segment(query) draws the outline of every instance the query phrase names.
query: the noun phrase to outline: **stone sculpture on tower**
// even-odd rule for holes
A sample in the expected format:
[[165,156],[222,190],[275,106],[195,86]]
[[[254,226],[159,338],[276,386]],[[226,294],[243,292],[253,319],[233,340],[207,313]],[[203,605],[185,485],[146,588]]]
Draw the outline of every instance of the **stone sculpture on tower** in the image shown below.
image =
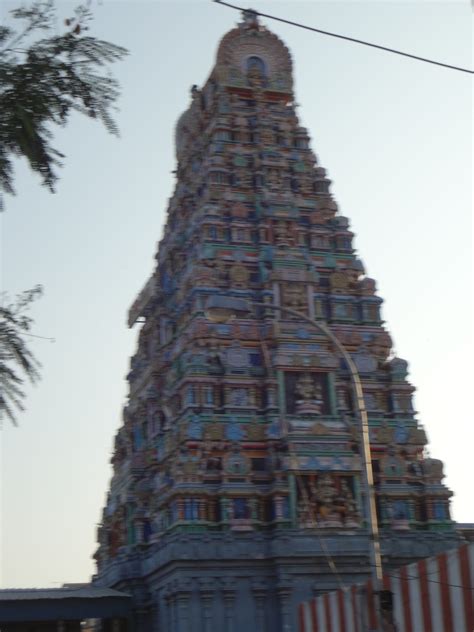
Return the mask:
[[[221,40],[214,68],[202,89],[193,86],[190,105],[176,126],[177,184],[169,203],[166,227],[157,252],[155,271],[129,312],[129,324],[141,323],[138,344],[128,376],[130,392],[115,443],[112,480],[98,533],[96,582],[132,592],[136,602],[138,631],[207,631],[290,632],[296,629],[296,603],[317,593],[368,578],[368,542],[363,497],[359,435],[348,369],[329,339],[302,319],[260,307],[232,319],[235,300],[283,306],[325,323],[349,352],[361,377],[368,414],[382,550],[386,566],[402,564],[452,546],[457,541],[449,510],[450,491],[443,485],[443,463],[426,457],[426,434],[415,418],[406,362],[393,355],[391,339],[383,324],[376,288],[354,251],[348,219],[339,214],[327,177],[295,112],[291,55],[278,37],[261,25],[252,12]],[[225,318],[212,318],[208,308],[210,297],[218,297]]]

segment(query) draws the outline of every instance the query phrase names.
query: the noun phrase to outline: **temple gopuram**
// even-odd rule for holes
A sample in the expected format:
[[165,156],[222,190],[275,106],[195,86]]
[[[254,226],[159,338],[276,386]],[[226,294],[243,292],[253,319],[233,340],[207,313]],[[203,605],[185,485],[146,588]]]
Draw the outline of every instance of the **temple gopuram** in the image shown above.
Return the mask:
[[[98,533],[96,584],[132,594],[137,632],[178,632],[292,632],[297,629],[296,604],[324,592],[367,579],[371,575],[359,426],[348,367],[331,340],[305,318],[325,324],[349,353],[360,375],[369,422],[377,511],[385,570],[458,546],[459,536],[450,514],[450,491],[443,483],[443,463],[427,456],[425,431],[416,418],[406,361],[395,356],[381,316],[382,301],[354,249],[349,219],[340,214],[326,174],[296,113],[290,54],[283,42],[248,11],[239,25],[224,36],[218,48],[216,62],[205,85],[191,89],[191,103],[176,125],[176,188],[169,202],[165,230],[156,255],[157,267],[129,312],[129,326],[139,324],[138,346],[128,374],[129,395],[114,445],[112,478]],[[249,307],[247,314],[234,311],[244,300]],[[292,313],[271,309],[272,305],[289,308]]]

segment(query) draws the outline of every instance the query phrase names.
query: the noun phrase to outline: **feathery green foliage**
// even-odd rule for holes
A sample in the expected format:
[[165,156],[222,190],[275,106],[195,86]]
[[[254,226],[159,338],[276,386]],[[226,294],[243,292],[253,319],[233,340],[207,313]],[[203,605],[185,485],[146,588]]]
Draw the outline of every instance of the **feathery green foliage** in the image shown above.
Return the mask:
[[0,306],[0,422],[6,416],[16,426],[16,410],[24,410],[23,402],[25,397],[22,387],[26,377],[34,384],[40,377],[39,371],[40,365],[33,354],[29,349],[25,339],[34,321],[27,313],[30,304],[42,294],[42,286],[37,286],[33,289],[20,293],[13,303]]
[[86,35],[91,14],[86,4],[77,7],[73,18],[65,21],[66,32],[61,35],[42,36],[56,26],[54,0],[34,0],[29,7],[13,10],[11,15],[24,26],[20,32],[6,26],[0,26],[0,192],[15,194],[12,157],[25,157],[34,171],[40,175],[43,184],[53,193],[58,179],[57,170],[64,156],[52,143],[54,125],[64,126],[74,110],[90,118],[99,119],[111,133],[118,134],[118,129],[111,116],[111,111],[119,95],[118,82],[108,73],[108,66],[127,55],[126,48]]

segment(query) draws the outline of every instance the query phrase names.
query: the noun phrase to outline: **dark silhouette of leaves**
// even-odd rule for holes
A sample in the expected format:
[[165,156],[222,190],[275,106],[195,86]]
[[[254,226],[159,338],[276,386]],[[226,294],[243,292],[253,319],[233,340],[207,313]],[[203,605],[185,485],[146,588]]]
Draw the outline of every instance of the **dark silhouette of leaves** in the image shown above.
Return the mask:
[[110,75],[107,69],[110,64],[123,58],[127,53],[126,49],[106,41],[97,39],[86,34],[91,16],[89,9],[83,5],[76,8],[75,17],[66,21],[67,30],[64,34],[32,40],[36,36],[53,28],[55,21],[54,4],[52,0],[34,2],[27,8],[18,9],[12,12],[14,18],[25,23],[24,29],[19,33],[7,27],[0,27],[0,191],[10,194],[15,194],[12,158],[16,156],[26,158],[31,168],[40,175],[43,184],[53,193],[58,179],[57,168],[61,166],[64,156],[52,143],[54,125],[65,126],[72,111],[76,111],[90,118],[100,120],[109,132],[118,135],[118,129],[111,114],[119,94],[119,83]]
[[[32,289],[19,294],[14,302],[0,306],[0,422],[5,416],[16,426],[16,410],[24,410],[23,402],[25,397],[22,387],[26,377],[32,383],[36,383],[40,377],[40,365],[29,348],[25,339],[33,323],[32,318],[27,314],[30,304],[43,293],[40,285]],[[3,296],[3,303],[7,300],[7,296]]]

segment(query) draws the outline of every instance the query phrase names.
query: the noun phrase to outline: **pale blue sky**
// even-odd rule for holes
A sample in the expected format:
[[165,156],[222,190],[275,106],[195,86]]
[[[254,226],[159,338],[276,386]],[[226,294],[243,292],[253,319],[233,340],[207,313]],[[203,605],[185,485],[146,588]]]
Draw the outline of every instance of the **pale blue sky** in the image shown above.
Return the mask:
[[[31,345],[43,364],[43,381],[30,392],[19,430],[6,425],[2,434],[2,586],[35,586],[87,580],[92,570],[95,533],[111,470],[108,462],[126,391],[125,377],[137,334],[126,329],[126,311],[151,271],[174,178],[173,130],[177,117],[188,105],[191,84],[203,84],[212,66],[218,41],[240,18],[237,13],[206,0],[184,1],[114,2],[92,3],[96,17],[91,34],[128,47],[132,55],[115,69],[123,89],[118,119],[122,139],[111,138],[98,124],[76,118],[56,136],[56,144],[67,156],[56,195],[50,195],[22,164],[17,170],[18,197],[9,200],[2,222],[1,286],[12,293],[43,283],[46,295],[35,305],[36,334],[55,337],[55,344],[35,339]],[[472,102],[469,75],[449,71],[275,23],[267,23],[289,46],[293,57],[299,113],[312,138],[312,145],[333,181],[333,193],[356,234],[356,248],[385,300],[383,314],[399,355],[409,361],[420,421],[427,427],[432,456],[444,459],[448,485],[455,491],[454,518],[474,522],[472,483],[472,286],[471,262]],[[469,2],[261,2],[243,4],[326,29],[463,66],[472,66],[472,14]],[[73,5],[63,3],[60,8],[65,16]],[[5,4],[0,11],[3,20],[7,15]]]

